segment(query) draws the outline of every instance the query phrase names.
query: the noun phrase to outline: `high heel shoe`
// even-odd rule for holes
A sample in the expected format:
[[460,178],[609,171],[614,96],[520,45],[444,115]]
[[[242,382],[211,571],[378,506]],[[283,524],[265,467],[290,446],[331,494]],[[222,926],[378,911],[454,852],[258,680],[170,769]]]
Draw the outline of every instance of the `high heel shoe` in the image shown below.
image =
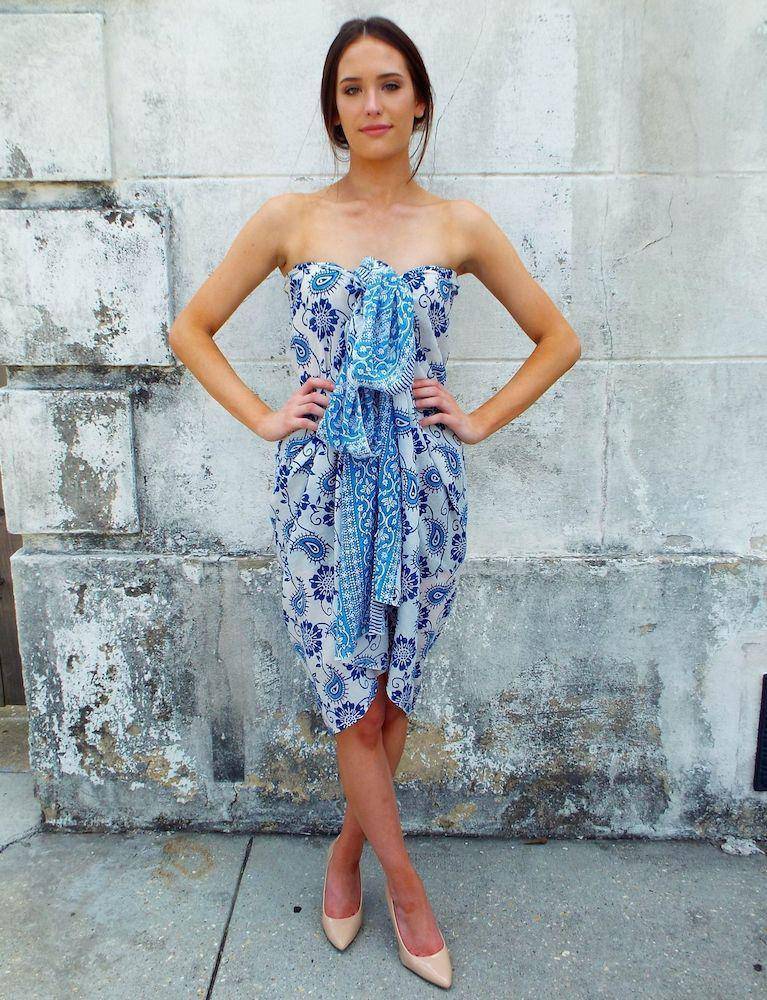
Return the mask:
[[443,945],[441,949],[431,955],[421,956],[411,953],[405,945],[400,934],[395,914],[393,902],[387,881],[385,888],[388,909],[396,934],[400,960],[404,966],[426,980],[444,988],[450,988],[452,980],[452,965],[449,951],[441,934]]
[[338,838],[337,836],[328,847],[322,895],[322,924],[325,934],[333,945],[340,950],[344,950],[351,942],[358,932],[362,922],[362,892],[360,896],[360,903],[356,912],[348,917],[336,918],[329,916],[325,909],[325,892],[328,869],[333,849]]

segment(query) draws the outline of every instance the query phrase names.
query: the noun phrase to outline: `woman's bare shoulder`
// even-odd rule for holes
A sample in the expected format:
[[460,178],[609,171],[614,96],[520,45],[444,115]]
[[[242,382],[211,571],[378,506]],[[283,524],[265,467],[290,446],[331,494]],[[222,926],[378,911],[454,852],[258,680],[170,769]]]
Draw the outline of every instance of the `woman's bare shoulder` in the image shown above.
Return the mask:
[[285,192],[274,195],[265,201],[261,210],[266,212],[282,227],[284,232],[294,234],[302,227],[311,223],[313,213],[323,201],[327,200],[327,193],[330,189],[326,188],[305,192]]
[[487,213],[479,206],[474,202],[466,198],[457,198],[446,201],[452,218],[458,223],[470,226],[478,222],[483,217],[487,217]]
[[243,232],[251,232],[263,246],[265,239],[269,244],[277,267],[281,267],[290,251],[290,247],[304,226],[310,206],[306,194],[299,192],[281,192],[266,198],[251,215],[243,227]]
[[271,196],[265,199],[254,214],[264,216],[275,221],[288,222],[299,214],[304,204],[304,194],[295,192],[283,192]]

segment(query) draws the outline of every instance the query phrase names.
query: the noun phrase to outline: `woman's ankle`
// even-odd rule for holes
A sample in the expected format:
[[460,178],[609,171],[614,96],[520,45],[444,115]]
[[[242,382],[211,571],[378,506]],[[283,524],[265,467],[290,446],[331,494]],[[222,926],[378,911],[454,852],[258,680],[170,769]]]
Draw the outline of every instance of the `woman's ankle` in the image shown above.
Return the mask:
[[411,863],[386,873],[387,880],[393,897],[399,902],[405,903],[417,903],[425,894],[425,889],[421,878]]
[[364,836],[361,838],[352,834],[346,834],[342,829],[333,849],[333,858],[340,863],[352,867],[359,864],[364,846],[365,840]]

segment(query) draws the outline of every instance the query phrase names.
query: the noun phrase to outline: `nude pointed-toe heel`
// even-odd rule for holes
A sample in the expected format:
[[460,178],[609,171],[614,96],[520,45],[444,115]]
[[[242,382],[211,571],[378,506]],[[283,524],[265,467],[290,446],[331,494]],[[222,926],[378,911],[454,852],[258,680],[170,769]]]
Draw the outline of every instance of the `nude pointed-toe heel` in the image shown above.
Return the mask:
[[432,955],[421,956],[411,953],[405,945],[400,934],[397,922],[392,898],[386,882],[386,896],[390,917],[394,927],[397,940],[400,960],[404,966],[426,980],[444,988],[450,988],[452,981],[452,965],[449,951],[442,936],[443,947]]
[[362,923],[362,893],[360,897],[360,904],[356,912],[348,917],[340,918],[335,918],[328,915],[325,910],[325,891],[328,869],[334,845],[338,838],[336,837],[330,845],[327,853],[322,895],[322,926],[327,937],[337,949],[344,950],[355,937]]

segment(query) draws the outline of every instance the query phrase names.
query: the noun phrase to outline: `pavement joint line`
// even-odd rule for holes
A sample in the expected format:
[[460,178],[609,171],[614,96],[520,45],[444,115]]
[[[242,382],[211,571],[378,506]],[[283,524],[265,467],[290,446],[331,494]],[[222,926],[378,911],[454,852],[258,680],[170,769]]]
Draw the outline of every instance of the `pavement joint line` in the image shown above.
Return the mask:
[[250,835],[245,850],[240,869],[220,941],[205,1000],[211,1000],[221,960],[225,947],[230,923],[238,896],[242,880],[254,839],[254,835]]

